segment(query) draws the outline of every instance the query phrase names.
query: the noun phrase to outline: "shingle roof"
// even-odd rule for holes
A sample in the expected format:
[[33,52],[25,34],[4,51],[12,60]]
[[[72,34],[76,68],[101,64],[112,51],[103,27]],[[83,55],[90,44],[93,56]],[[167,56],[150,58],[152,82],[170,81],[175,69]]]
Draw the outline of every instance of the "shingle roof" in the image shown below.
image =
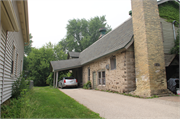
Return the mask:
[[[133,34],[133,32],[132,19],[130,18],[115,29],[111,31],[107,34],[105,35],[90,46],[81,52],[78,59],[63,60],[57,61],[51,61],[51,64],[54,71],[58,71],[72,68],[77,67],[101,57],[108,54],[123,48],[131,41]],[[76,55],[77,57],[78,53],[76,52],[69,52],[69,55],[73,56]]]
[[53,69],[53,71],[60,71],[69,69],[74,68],[80,67],[81,65],[79,57],[78,59],[70,59],[66,60],[52,61],[50,62]]
[[171,63],[175,57],[177,55],[173,54],[165,54],[164,59],[165,57],[165,66],[168,67]]
[[110,32],[98,40],[90,46],[84,50],[80,53],[81,64],[84,64],[94,60],[108,54],[118,50],[125,47],[131,40],[132,36],[133,36],[133,32],[132,19],[130,18],[115,29]]
[[69,56],[72,57],[79,57],[80,53],[81,52],[69,52]]

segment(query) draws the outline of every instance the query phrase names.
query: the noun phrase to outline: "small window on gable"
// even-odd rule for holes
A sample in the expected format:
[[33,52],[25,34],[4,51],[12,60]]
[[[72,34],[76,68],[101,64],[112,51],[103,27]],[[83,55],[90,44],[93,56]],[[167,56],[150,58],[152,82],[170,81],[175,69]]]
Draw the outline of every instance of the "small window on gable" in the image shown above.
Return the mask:
[[116,69],[116,56],[113,56],[110,58],[111,70]]

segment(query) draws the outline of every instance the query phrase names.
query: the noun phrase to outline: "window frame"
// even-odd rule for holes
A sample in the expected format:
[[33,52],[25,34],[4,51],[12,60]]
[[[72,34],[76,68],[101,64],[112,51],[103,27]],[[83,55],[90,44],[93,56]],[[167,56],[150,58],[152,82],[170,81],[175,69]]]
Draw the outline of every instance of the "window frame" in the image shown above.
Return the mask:
[[111,70],[115,70],[116,68],[116,56],[115,55],[110,57]]
[[90,81],[90,67],[88,67],[88,81]]
[[15,61],[16,53],[16,48],[14,44],[13,46],[12,53],[12,57],[11,70],[11,75],[14,75],[15,70],[14,72],[15,68],[14,70],[15,65]]
[[16,57],[16,70],[15,75],[18,75],[18,65],[19,61],[18,63],[19,58],[19,54],[17,52]]
[[[100,70],[102,71],[98,71],[98,85],[106,85],[106,75],[105,70]],[[103,75],[104,72],[104,77]]]

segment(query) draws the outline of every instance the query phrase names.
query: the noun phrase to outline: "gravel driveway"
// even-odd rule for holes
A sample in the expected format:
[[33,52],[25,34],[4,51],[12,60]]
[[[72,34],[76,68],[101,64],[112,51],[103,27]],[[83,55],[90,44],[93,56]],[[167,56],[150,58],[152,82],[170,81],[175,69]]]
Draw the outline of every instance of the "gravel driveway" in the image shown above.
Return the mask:
[[77,101],[90,109],[95,112],[100,114],[100,116],[105,118],[108,119],[180,119],[180,106],[179,102],[174,102],[165,100],[153,99],[144,99],[131,97],[118,94],[105,92],[101,91],[91,90],[87,90],[79,88],[75,89],[58,89],[73,98]]

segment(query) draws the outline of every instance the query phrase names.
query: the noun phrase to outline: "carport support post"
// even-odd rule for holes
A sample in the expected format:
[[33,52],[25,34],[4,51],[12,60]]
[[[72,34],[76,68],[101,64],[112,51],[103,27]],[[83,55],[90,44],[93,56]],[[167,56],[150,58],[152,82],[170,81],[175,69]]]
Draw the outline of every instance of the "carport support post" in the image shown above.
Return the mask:
[[56,88],[57,88],[58,76],[58,72],[56,72]]
[[53,87],[55,87],[55,73],[57,72],[54,72],[53,84]]

